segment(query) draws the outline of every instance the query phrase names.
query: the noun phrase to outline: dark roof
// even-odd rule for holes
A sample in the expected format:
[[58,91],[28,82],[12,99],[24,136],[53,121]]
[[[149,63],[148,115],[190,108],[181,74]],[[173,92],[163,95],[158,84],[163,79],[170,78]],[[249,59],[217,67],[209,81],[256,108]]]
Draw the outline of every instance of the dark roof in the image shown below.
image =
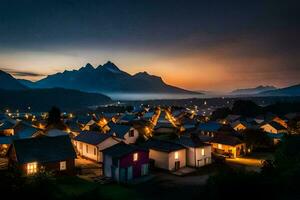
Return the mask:
[[273,127],[278,130],[285,130],[286,128],[280,124],[274,121],[272,121],[267,124],[269,124]]
[[170,152],[182,149],[185,149],[185,147],[181,145],[174,142],[167,141],[163,140],[151,139],[144,144],[144,146],[150,149],[158,150],[159,151]]
[[213,132],[218,131],[221,127],[221,125],[219,123],[211,121],[212,122],[203,123],[199,124],[199,125],[197,129],[198,131],[202,131]]
[[233,136],[223,135],[219,135],[215,137],[210,141],[213,143],[223,144],[226,145],[233,146],[244,143],[238,138]]
[[210,144],[207,144],[203,142],[198,138],[194,137],[193,138],[189,137],[181,137],[173,141],[176,143],[181,145],[185,147],[199,147],[210,146]]
[[89,144],[96,145],[102,142],[108,138],[111,137],[110,135],[102,133],[91,131],[81,131],[79,135],[74,138],[74,140],[83,142]]
[[8,129],[12,129],[15,125],[15,124],[7,120],[0,122],[0,131]]
[[52,162],[65,160],[71,158],[76,158],[76,154],[74,150],[73,146],[70,140],[69,136],[59,136],[57,137],[43,137],[26,139],[16,140],[13,141],[13,146],[15,150],[18,162],[22,164],[30,162]]
[[129,131],[131,127],[132,126],[118,124],[110,123],[109,127],[110,129],[109,133],[111,136],[114,132],[115,133],[117,137],[123,139],[126,133],[129,132]]
[[106,155],[108,155],[115,158],[120,158],[131,153],[138,151],[143,151],[148,152],[148,150],[144,148],[133,145],[128,145],[122,142],[108,148],[104,150],[103,149],[103,154]]

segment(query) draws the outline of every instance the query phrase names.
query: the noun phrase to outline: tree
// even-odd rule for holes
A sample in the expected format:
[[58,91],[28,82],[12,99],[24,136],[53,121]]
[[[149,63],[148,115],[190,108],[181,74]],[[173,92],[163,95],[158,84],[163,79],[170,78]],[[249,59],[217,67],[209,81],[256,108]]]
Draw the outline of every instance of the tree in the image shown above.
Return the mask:
[[258,106],[257,104],[252,101],[248,100],[238,100],[236,101],[235,101],[233,106],[232,109],[233,114],[240,115],[248,117],[254,117],[263,113],[263,111],[262,107]]
[[260,130],[252,129],[245,129],[242,133],[244,137],[244,141],[246,142],[247,146],[251,148],[251,149],[264,148],[268,148],[271,146],[272,142],[271,140],[265,132],[259,129]]
[[226,107],[222,107],[224,108],[219,108],[214,111],[213,112],[211,118],[213,120],[222,119],[226,118],[230,113],[231,115],[231,111],[230,108]]
[[47,124],[47,128],[53,127],[56,128],[64,130],[65,128],[65,126],[63,122],[62,121],[61,117],[61,113],[60,109],[54,106],[53,106],[49,112],[48,113]]

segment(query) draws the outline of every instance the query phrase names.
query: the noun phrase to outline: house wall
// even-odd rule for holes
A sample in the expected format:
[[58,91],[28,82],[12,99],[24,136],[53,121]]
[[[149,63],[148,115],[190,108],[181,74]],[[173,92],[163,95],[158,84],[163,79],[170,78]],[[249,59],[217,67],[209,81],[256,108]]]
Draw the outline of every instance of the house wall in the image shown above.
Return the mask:
[[99,154],[98,160],[99,162],[103,162],[103,154],[102,152],[103,150],[108,148],[114,145],[119,143],[121,141],[116,140],[111,137],[108,138],[99,144],[97,146],[99,151],[98,155]]
[[[186,165],[186,149],[181,149],[183,150],[179,150],[177,151],[171,152],[168,154],[169,166],[168,170],[172,171],[175,170],[175,163],[176,161],[180,161],[180,168],[185,167]],[[175,152],[178,152],[178,159],[175,159]]]
[[103,165],[104,175],[107,177],[112,177],[112,168],[111,170],[112,162],[112,158],[110,156],[106,155],[104,155],[103,161]]
[[[189,148],[187,150],[187,161],[186,161],[188,166],[195,167],[200,167],[211,163],[211,146],[203,146],[205,147]],[[204,155],[202,155],[202,149],[204,149]],[[206,160],[206,161],[204,160],[205,158]],[[198,161],[199,159],[199,163]]]
[[[45,168],[45,171],[52,171],[57,175],[75,175],[75,160],[71,158],[70,158],[61,161],[66,161],[66,170],[64,170],[60,171],[60,161],[51,162],[43,163],[38,163],[38,170],[40,170],[42,166],[43,167]],[[25,174],[27,174],[27,163],[19,165],[20,164],[16,163],[20,170]]]
[[238,151],[244,150],[245,153],[246,151],[246,145],[245,143],[239,144],[235,146],[225,145],[226,144],[221,144],[221,148],[219,148],[219,144],[217,143],[212,143],[212,150],[215,151],[223,151],[225,153],[232,153],[233,155],[233,157],[237,157],[240,156],[240,152]]
[[[139,137],[139,133],[135,128],[131,128],[129,132],[124,135],[124,142],[127,144],[131,144],[135,143],[138,137]],[[129,133],[132,129],[134,131],[134,135],[133,137],[129,137]]]
[[163,169],[169,170],[169,157],[168,153],[155,150],[151,149],[149,151],[149,156],[151,160],[152,158],[155,162],[155,167]]
[[243,124],[239,124],[235,126],[234,129],[234,130],[239,131],[247,129],[246,128]]
[[[148,164],[149,162],[149,152],[141,151],[138,151],[131,153],[123,157],[119,160],[119,167],[122,168],[126,168],[132,166],[133,168],[133,178],[140,177],[141,175],[141,169],[143,164]],[[138,153],[138,159],[137,161],[133,161],[133,157],[134,153]]]
[[[100,159],[98,147],[97,146],[88,144],[80,141],[74,141],[75,146],[79,155],[92,160],[98,162],[99,162]],[[95,149],[95,153],[94,151]]]
[[261,127],[264,131],[269,133],[273,133],[277,134],[278,133],[277,129],[273,128],[271,125],[267,124],[266,124]]

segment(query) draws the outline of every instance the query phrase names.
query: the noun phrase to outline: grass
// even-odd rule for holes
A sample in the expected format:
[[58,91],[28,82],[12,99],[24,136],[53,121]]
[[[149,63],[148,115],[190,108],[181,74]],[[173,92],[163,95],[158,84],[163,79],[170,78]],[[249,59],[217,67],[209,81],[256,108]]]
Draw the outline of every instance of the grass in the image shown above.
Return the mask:
[[55,196],[59,199],[79,199],[84,197],[86,199],[92,199],[97,198],[114,200],[121,199],[125,200],[128,199],[138,199],[138,193],[132,188],[120,185],[114,184],[102,185],[98,183],[89,182],[78,177],[63,177],[56,180],[56,185],[57,189],[55,192]]

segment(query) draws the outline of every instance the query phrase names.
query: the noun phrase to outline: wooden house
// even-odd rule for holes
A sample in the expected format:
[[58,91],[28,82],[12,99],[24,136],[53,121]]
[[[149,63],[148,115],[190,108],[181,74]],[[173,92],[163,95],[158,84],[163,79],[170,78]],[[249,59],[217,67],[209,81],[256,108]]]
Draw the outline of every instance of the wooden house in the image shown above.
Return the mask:
[[74,174],[76,153],[75,152],[69,136],[59,136],[57,137],[42,137],[25,139],[15,140],[10,148],[8,153],[10,166],[15,166],[21,170],[24,173],[28,175],[34,174],[42,170],[55,172],[57,174]]

